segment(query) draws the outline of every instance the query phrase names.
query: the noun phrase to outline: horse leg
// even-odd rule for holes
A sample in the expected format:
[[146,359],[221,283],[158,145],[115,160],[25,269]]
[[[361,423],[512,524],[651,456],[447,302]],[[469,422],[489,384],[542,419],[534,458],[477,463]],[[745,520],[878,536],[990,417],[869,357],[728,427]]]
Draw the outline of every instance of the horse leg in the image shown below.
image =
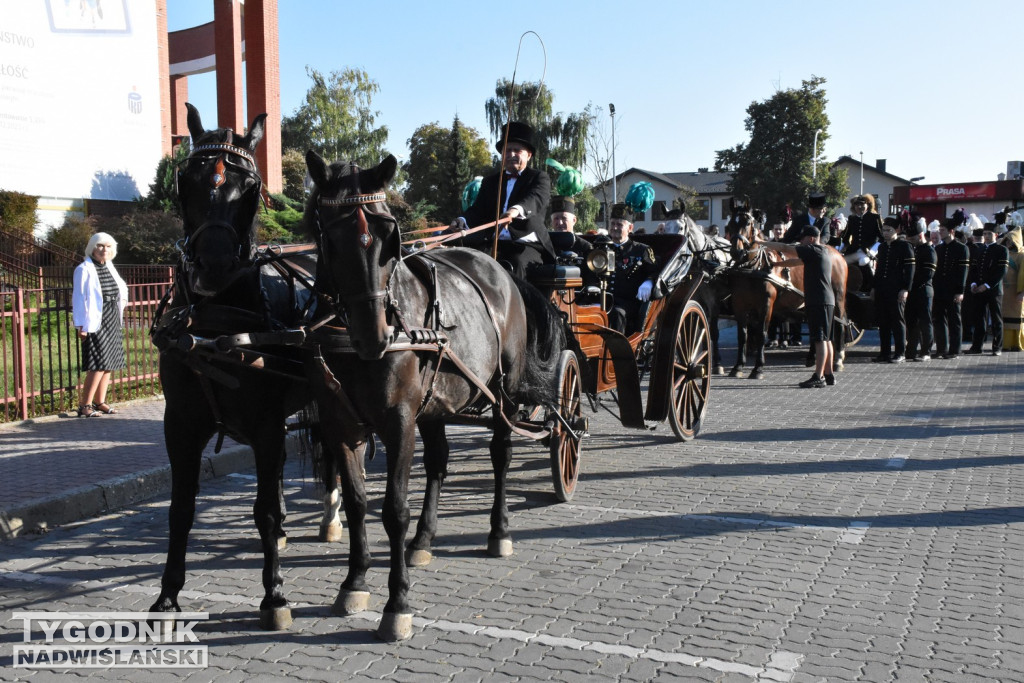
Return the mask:
[[406,558],[409,566],[417,567],[429,564],[432,558],[431,546],[436,535],[437,525],[437,512],[442,485],[447,473],[449,449],[443,421],[419,424],[423,448],[423,459],[427,481],[422,511],[415,534],[407,549]]
[[343,537],[343,526],[340,518],[341,504],[341,491],[338,484],[339,465],[338,458],[333,452],[329,453],[325,448],[322,458],[321,467],[321,479],[325,493],[323,501],[324,513],[319,527],[318,540],[326,542],[340,542]]
[[744,376],[744,372],[747,336],[747,325],[746,316],[737,315],[737,358],[736,363],[729,373],[730,377],[738,378]]
[[[171,466],[172,487],[168,518],[169,522],[169,538],[167,556],[161,582],[160,595],[149,611],[154,612],[181,612],[177,597],[184,586],[186,549],[189,535],[194,522],[203,448],[215,431],[212,420],[186,414],[179,409],[182,402],[177,400],[173,394],[169,394],[165,409],[164,431],[166,448]],[[191,404],[198,396],[186,396],[186,404]]]
[[353,449],[339,439],[327,445],[323,467],[334,473],[340,465],[341,496],[349,529],[349,566],[348,573],[340,588],[331,612],[338,616],[347,616],[364,611],[368,608],[370,595],[365,580],[370,563],[365,520],[367,507],[362,460],[365,452],[365,445]]
[[415,423],[410,412],[399,406],[398,411],[405,414],[389,421],[388,429],[384,430],[388,469],[388,479],[382,511],[383,522],[389,539],[390,551],[389,598],[384,608],[377,635],[382,640],[392,642],[410,638],[412,631],[412,613],[408,598],[410,583],[408,568],[405,559],[405,542],[410,519],[408,500],[408,483],[415,446]]
[[513,546],[509,526],[506,485],[507,473],[511,463],[511,430],[501,417],[496,406],[494,413],[494,430],[490,447],[495,489],[494,498],[491,514],[491,529],[488,539],[488,553],[493,557],[506,557],[513,554]]
[[764,367],[766,362],[765,349],[768,328],[773,312],[774,296],[767,291],[764,303],[764,307],[756,325],[751,325],[751,353],[754,357],[754,367],[750,375],[750,379],[763,379],[765,374]]
[[265,595],[260,605],[260,626],[265,630],[286,630],[292,623],[291,611],[283,591],[283,578],[280,570],[279,539],[278,532],[282,527],[284,447],[284,419],[279,421],[269,420],[264,423],[265,428],[252,440],[257,472],[257,494],[253,509],[253,517],[259,533],[264,559],[262,577]]
[[[283,527],[287,514],[286,505],[284,497],[284,485],[283,468],[278,483],[278,503],[279,509],[278,524],[274,531],[277,544],[278,550],[284,550],[287,544],[287,537]],[[282,446],[282,452],[281,456],[282,460],[287,456]]]

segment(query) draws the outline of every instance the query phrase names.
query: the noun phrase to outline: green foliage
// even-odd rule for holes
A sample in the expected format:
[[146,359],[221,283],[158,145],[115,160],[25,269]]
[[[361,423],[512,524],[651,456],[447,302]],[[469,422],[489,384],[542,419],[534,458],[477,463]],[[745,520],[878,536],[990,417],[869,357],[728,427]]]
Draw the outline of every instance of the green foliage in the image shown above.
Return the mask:
[[75,216],[67,216],[61,226],[52,228],[45,237],[49,242],[79,254],[83,254],[90,238],[95,231],[92,221],[87,218]]
[[304,184],[307,171],[304,154],[296,149],[286,149],[282,156],[283,194],[294,201],[303,202],[306,194]]
[[596,219],[600,206],[600,202],[594,195],[591,189],[586,189],[573,197],[576,209],[577,221],[575,228],[575,232],[584,233],[591,230],[595,230],[602,226],[597,225]]
[[[434,223],[446,223],[461,213],[460,199],[463,188],[472,177],[486,174],[492,167],[492,159],[489,145],[476,130],[462,125],[456,115],[452,128],[441,127],[437,122],[421,125],[408,141],[410,149],[409,161],[402,166],[408,182],[404,192],[405,200],[413,207],[417,207],[428,220]],[[453,136],[457,126],[458,132],[458,143]]]
[[372,98],[379,90],[379,85],[363,70],[350,68],[331,72],[327,77],[307,65],[306,72],[314,83],[307,92],[304,104],[290,117],[285,117],[282,122],[282,144],[285,149],[299,150],[303,154],[312,148],[330,163],[337,160],[352,161],[365,168],[378,164],[385,155],[384,145],[388,136],[387,126],[374,127],[379,112],[372,110]]
[[38,197],[14,191],[0,190],[0,225],[9,230],[21,232],[31,235],[34,231],[37,222],[36,217],[36,211],[38,204]]
[[805,206],[808,194],[813,191],[825,191],[828,205],[839,205],[845,200],[846,170],[838,169],[818,158],[816,183],[812,178],[815,131],[820,130],[817,150],[822,150],[828,138],[829,119],[825,111],[827,102],[823,78],[812,76],[810,80],[803,81],[801,88],[781,91],[763,102],[754,102],[748,107],[745,128],[751,135],[750,142],[716,152],[715,171],[734,173],[729,188],[734,194],[749,196],[752,206],[771,211],[777,210],[787,203],[795,207]]
[[96,230],[110,233],[118,243],[117,263],[131,264],[154,264],[169,265],[175,262],[178,254],[174,244],[184,236],[182,220],[176,215],[159,210],[138,210],[117,218],[90,217]]
[[162,157],[157,166],[154,181],[150,184],[148,194],[136,200],[140,209],[145,210],[173,213],[178,212],[178,201],[175,177],[179,164],[187,158],[190,152],[190,143],[187,137],[176,149],[173,154]]
[[511,110],[513,120],[529,123],[536,132],[536,164],[543,164],[548,157],[555,158],[563,164],[578,169],[584,167],[586,162],[586,140],[591,119],[588,112],[564,114],[553,114],[553,93],[538,82],[526,82],[515,86],[514,103],[510,103],[511,82],[504,78],[497,81],[494,98],[489,99],[484,106],[494,140],[500,140]]
[[305,239],[303,232],[303,204],[282,194],[274,194],[266,211],[259,211],[258,216],[258,226],[257,230],[258,240],[262,243],[289,243],[300,242]]

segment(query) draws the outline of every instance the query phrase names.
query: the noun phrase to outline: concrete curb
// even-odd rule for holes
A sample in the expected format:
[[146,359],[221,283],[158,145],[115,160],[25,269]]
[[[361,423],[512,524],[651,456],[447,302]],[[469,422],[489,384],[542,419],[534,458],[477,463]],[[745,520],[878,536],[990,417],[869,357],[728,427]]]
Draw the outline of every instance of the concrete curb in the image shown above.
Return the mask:
[[[0,540],[8,540],[24,534],[44,532],[54,527],[110,512],[135,503],[169,493],[171,489],[170,464],[66,491],[56,495],[37,499],[0,512]],[[223,449],[219,454],[203,455],[200,479],[204,480],[219,477],[255,467],[254,454],[249,446],[237,445]]]

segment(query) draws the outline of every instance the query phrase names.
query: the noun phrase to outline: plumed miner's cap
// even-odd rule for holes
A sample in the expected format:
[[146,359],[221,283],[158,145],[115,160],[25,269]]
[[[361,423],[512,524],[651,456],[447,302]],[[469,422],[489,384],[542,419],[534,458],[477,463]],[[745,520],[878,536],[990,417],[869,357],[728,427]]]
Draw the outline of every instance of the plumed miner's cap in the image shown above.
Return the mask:
[[554,213],[561,212],[576,213],[575,203],[573,199],[569,197],[557,196],[553,196],[550,201],[551,212]]
[[611,219],[616,220],[623,220],[632,223],[634,219],[633,211],[624,203],[617,203],[612,206]]

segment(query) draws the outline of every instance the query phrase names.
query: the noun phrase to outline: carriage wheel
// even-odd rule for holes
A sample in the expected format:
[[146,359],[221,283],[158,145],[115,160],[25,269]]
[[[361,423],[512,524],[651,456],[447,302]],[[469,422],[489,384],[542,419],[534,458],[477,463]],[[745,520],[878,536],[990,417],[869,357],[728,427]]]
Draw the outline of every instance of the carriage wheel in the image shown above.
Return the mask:
[[[575,491],[579,473],[580,455],[582,445],[581,438],[569,433],[562,421],[556,420],[550,438],[550,452],[552,477],[556,496],[561,503],[571,501]],[[566,350],[562,352],[558,365],[557,378],[558,412],[564,421],[573,427],[573,431],[582,432],[586,430],[586,421],[582,416],[582,395],[580,370],[575,352]]]
[[850,323],[852,340],[845,343],[845,349],[853,346],[860,342],[865,333],[865,329],[861,328],[851,321]]
[[676,335],[671,375],[669,422],[677,438],[682,441],[689,441],[699,432],[710,392],[711,357],[707,318],[701,306],[693,301],[689,301],[684,308]]

